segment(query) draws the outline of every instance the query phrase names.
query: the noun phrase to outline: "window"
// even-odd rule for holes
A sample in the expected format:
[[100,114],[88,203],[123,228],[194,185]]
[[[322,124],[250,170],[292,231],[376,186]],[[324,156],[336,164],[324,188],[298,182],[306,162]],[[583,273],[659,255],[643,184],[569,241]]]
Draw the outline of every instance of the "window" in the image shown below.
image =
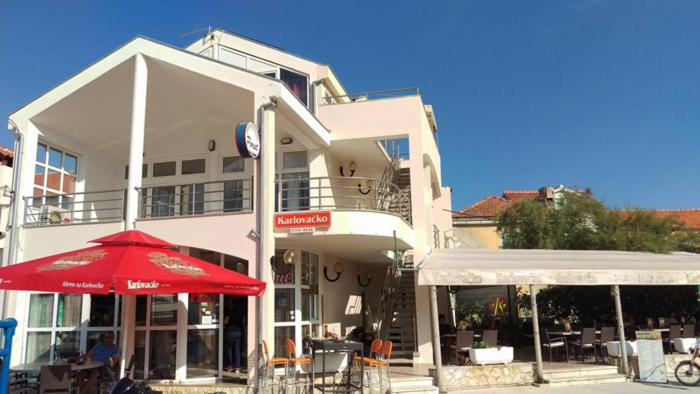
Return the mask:
[[168,162],[161,162],[153,164],[153,177],[173,176],[176,175],[176,161],[170,161]]
[[[146,178],[148,173],[148,164],[144,163],[142,166],[142,178]],[[128,179],[129,169],[129,165],[126,165],[125,168],[125,172],[124,179]]]
[[[67,358],[76,356],[89,350],[96,344],[100,336],[108,331],[113,332],[118,331],[120,322],[117,316],[119,310],[118,306],[119,298],[113,294],[107,295],[88,295],[57,293],[31,293],[29,297],[28,325],[24,358],[24,362],[29,363],[56,361],[61,361]],[[86,343],[82,345],[80,339],[84,334],[87,339]],[[86,326],[82,321],[89,321]],[[90,306],[84,309],[86,303]]]
[[237,156],[232,156],[230,157],[224,157],[223,160],[222,167],[223,173],[228,173],[245,172],[245,159],[241,157]]
[[303,168],[307,167],[307,151],[300,151],[296,152],[283,152],[283,168],[286,169],[299,168]]
[[304,75],[288,70],[284,68],[280,68],[280,79],[292,92],[303,104],[308,106],[308,78]]
[[206,161],[205,159],[195,159],[193,160],[183,160],[181,163],[181,175],[200,174],[205,173]]
[[[158,217],[173,216],[175,211],[175,186],[170,186],[166,187],[152,187],[151,208],[151,217]],[[154,173],[155,171],[155,164],[154,166]]]
[[223,62],[231,64],[238,67],[246,69],[247,67],[247,58],[245,55],[239,54],[235,52],[224,47],[219,46],[219,60]]
[[75,192],[78,160],[76,155],[69,154],[59,149],[43,143],[38,143],[34,177],[33,206],[40,206],[44,205],[61,206],[66,209],[70,208],[73,200],[73,196],[68,196],[63,194],[71,194]]
[[204,213],[204,184],[200,184],[184,185],[180,187],[181,192],[180,195],[180,215],[187,215],[200,214]]
[[244,198],[243,194],[244,190],[243,180],[235,180],[233,181],[228,181],[224,182],[224,191],[223,202],[224,212],[237,212],[243,210],[243,204]]

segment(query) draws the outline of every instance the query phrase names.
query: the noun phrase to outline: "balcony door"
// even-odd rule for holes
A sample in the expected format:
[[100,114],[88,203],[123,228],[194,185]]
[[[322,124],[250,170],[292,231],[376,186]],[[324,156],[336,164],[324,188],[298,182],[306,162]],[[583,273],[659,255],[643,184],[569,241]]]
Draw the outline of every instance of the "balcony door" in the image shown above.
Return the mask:
[[278,157],[277,163],[276,186],[276,211],[295,211],[308,210],[310,206],[310,185],[308,161],[308,155],[306,151],[292,151],[288,152],[282,152]]

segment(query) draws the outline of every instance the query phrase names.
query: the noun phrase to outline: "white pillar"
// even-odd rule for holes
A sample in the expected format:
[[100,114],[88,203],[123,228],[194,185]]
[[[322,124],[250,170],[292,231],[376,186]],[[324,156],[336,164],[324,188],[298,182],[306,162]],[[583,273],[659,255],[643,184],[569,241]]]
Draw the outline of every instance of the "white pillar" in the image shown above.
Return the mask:
[[542,359],[540,337],[539,330],[538,307],[537,309],[536,291],[533,285],[529,285],[530,296],[531,302],[532,324],[533,328],[533,336],[535,352],[536,364],[536,375],[538,383],[543,383],[544,381],[543,364]]
[[[129,155],[129,167],[126,198],[126,207],[125,228],[129,230],[134,228],[138,212],[138,193],[137,188],[141,187],[146,108],[148,71],[145,60],[141,54],[137,54],[135,58],[133,95],[132,100],[132,112]],[[135,296],[124,296],[121,339],[122,351],[122,361],[120,367],[120,376],[125,376],[125,368],[133,352]]]
[[429,296],[430,305],[431,321],[432,341],[433,355],[435,367],[437,384],[440,392],[446,392],[444,385],[442,366],[442,356],[441,352],[440,339],[438,313],[437,288],[436,286],[430,286],[429,290],[430,298]]
[[130,138],[129,159],[129,166],[127,187],[126,214],[126,229],[133,229],[138,212],[138,192],[136,189],[141,187],[144,143],[148,72],[146,63],[144,57],[140,54],[135,55],[134,80],[132,103],[132,112]]
[[259,249],[258,258],[259,262],[258,279],[267,283],[265,294],[259,298],[256,336],[258,344],[263,340],[267,342],[271,355],[275,353],[274,344],[274,279],[269,260],[275,255],[275,242],[273,224],[275,206],[275,102],[261,104],[258,113],[258,124],[260,128],[261,146],[261,153],[258,160],[259,173],[257,178],[258,186],[258,203],[257,207],[259,236]]
[[617,321],[618,337],[620,344],[622,364],[623,364],[623,370],[627,379],[630,375],[628,360],[627,355],[626,341],[624,329],[624,322],[622,314],[621,302],[620,295],[620,290],[619,285],[612,285],[612,293],[614,298]]

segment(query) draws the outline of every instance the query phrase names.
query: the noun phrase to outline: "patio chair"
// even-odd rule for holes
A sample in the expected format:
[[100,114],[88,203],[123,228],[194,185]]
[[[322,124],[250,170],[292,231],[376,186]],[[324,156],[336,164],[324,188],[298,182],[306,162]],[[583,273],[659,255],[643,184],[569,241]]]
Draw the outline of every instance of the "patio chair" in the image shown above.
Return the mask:
[[541,346],[549,351],[549,362],[552,363],[552,354],[554,349],[564,350],[567,362],[569,358],[568,355],[568,351],[567,340],[565,336],[559,337],[551,337],[549,334],[549,330],[545,329],[544,334],[540,334],[540,338]]
[[[274,386],[282,386],[286,384],[286,379],[288,376],[289,359],[285,358],[269,358],[269,349],[265,340],[262,341],[263,352],[263,356],[266,368],[265,369],[265,375],[262,384],[265,386],[262,391],[265,392],[269,386],[270,392],[274,392]],[[284,377],[279,382],[275,383],[274,378],[274,372],[275,368],[280,366],[284,367]]]
[[374,390],[372,379],[372,367],[374,367],[377,372],[377,376],[379,377],[379,367],[378,363],[383,342],[380,338],[376,338],[371,342],[369,355],[367,357],[363,357],[357,356],[353,357],[353,361],[357,366],[356,370],[360,371],[360,363],[364,364],[363,365],[364,371],[367,377],[366,382],[367,382],[367,386],[370,391]]
[[591,327],[587,327],[582,329],[582,333],[580,338],[569,341],[569,342],[576,350],[577,357],[579,355],[584,363],[586,359],[584,353],[587,352],[593,351],[596,362],[598,357],[596,346],[595,347],[596,335],[595,328]]
[[59,364],[57,365],[42,365],[40,369],[39,394],[71,394],[73,388],[72,386],[71,365],[67,364]]
[[602,327],[601,330],[600,339],[597,339],[595,343],[599,350],[599,354],[603,357],[607,356],[607,342],[613,341],[615,338],[615,327]]
[[671,353],[675,350],[673,346],[673,340],[676,338],[682,338],[682,335],[681,330],[682,326],[680,325],[671,325],[670,328],[668,337],[663,337],[663,342],[666,346],[668,348],[668,352]]
[[295,367],[311,366],[310,371],[305,374],[308,379],[308,385],[311,387],[314,375],[314,361],[311,355],[302,355],[298,357],[296,355],[297,353],[294,341],[287,337],[286,342],[287,349],[289,356],[289,366],[288,371],[291,372],[290,377],[296,386],[302,382],[299,382],[299,369]]
[[491,346],[497,346],[498,344],[498,330],[484,330],[482,336],[482,342],[487,344]]
[[460,365],[460,353],[466,352],[465,361],[469,351],[472,348],[474,340],[474,331],[457,331],[456,342],[454,349],[455,351],[455,358],[457,365]]
[[683,337],[686,338],[694,338],[695,336],[695,328],[696,330],[695,324],[688,323],[690,324],[684,324],[683,327]]

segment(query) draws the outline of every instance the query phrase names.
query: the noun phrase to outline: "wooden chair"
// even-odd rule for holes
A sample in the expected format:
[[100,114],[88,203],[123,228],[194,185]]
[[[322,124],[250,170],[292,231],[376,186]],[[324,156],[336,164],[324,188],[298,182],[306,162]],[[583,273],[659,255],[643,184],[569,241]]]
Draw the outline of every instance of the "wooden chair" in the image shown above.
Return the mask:
[[42,365],[40,369],[39,394],[71,394],[72,390],[71,365],[67,364],[60,364],[56,365]]
[[484,330],[482,336],[482,342],[494,347],[498,345],[498,330]]
[[544,334],[540,334],[541,342],[541,346],[549,351],[549,360],[550,364],[552,361],[553,350],[558,349],[559,351],[564,350],[567,362],[569,361],[567,339],[564,336],[560,337],[550,337],[548,329],[544,329]]
[[597,361],[598,356],[596,347],[595,328],[591,327],[586,327],[588,328],[583,328],[581,338],[570,341],[569,342],[573,347],[577,349],[577,355],[581,357],[581,360],[585,362],[585,357],[584,352],[592,350]]
[[694,338],[695,336],[695,328],[696,330],[695,324],[690,323],[688,324],[684,324],[683,327],[683,337],[686,338]]
[[467,356],[464,358],[466,361],[466,357],[468,357],[469,350],[472,348],[474,340],[474,331],[458,331],[456,335],[455,354],[455,358],[457,365],[460,365],[460,353],[466,352]]
[[606,343],[615,340],[615,327],[602,327],[601,332],[600,339],[596,340],[596,345],[599,349],[599,353],[602,357],[607,356],[607,347]]

